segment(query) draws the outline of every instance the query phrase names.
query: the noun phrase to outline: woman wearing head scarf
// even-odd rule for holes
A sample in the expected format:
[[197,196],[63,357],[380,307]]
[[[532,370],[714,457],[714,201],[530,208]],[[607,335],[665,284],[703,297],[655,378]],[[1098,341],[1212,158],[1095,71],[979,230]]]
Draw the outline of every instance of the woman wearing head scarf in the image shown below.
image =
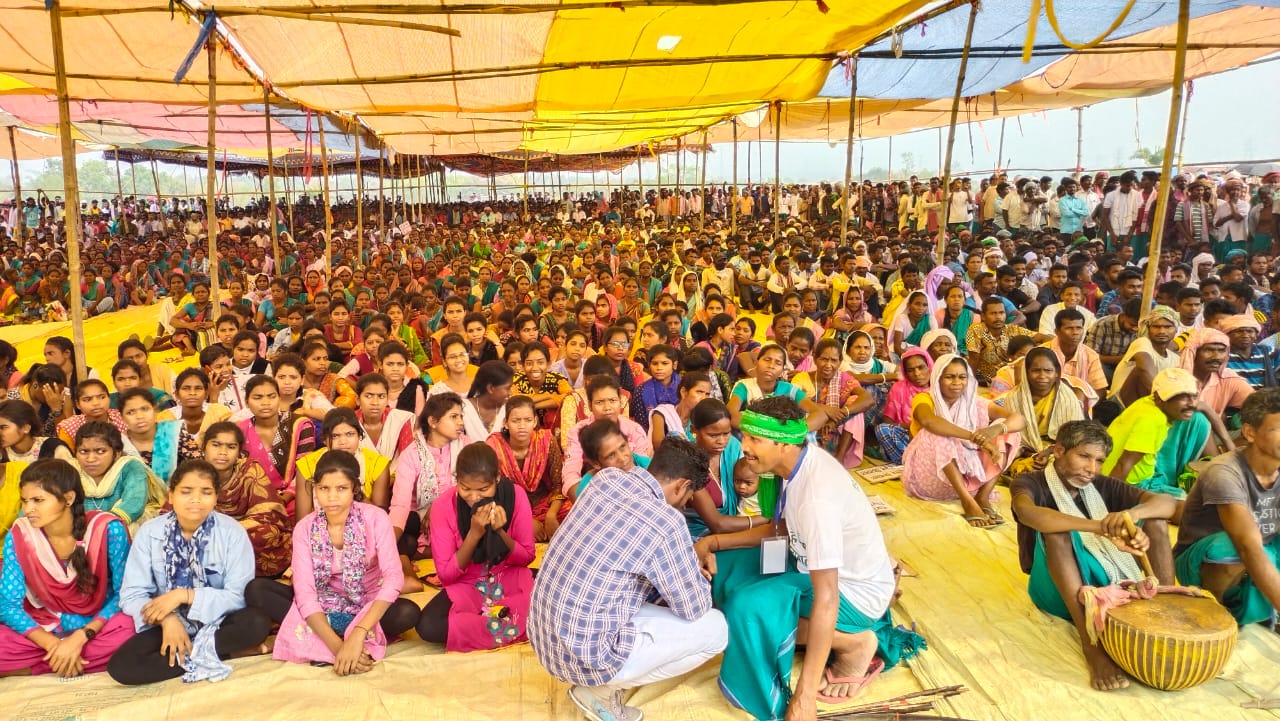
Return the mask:
[[1035,428],[1028,427],[1021,435],[1022,447],[1020,456],[1010,465],[1009,476],[1015,477],[1023,473],[1043,470],[1050,458],[1049,450],[1062,424],[1073,420],[1086,420],[1084,394],[1064,378],[1057,356],[1050,348],[1037,347],[1029,351],[1022,362],[1025,370],[1016,386],[996,400],[1001,406],[1020,415],[1029,422],[1034,421]]
[[947,285],[942,292],[941,302],[933,312],[937,328],[950,330],[956,340],[957,353],[964,356],[967,352],[965,345],[969,327],[978,319],[976,312],[967,304],[971,295],[962,284]]
[[943,355],[952,354],[958,354],[958,344],[956,336],[949,330],[945,328],[935,328],[923,334],[919,343],[919,347],[924,348],[935,361]]
[[931,329],[931,317],[928,312],[927,294],[919,290],[910,292],[905,301],[898,308],[889,326],[892,342],[899,355],[908,347],[919,345],[925,333]]
[[911,421],[912,439],[903,456],[903,485],[909,495],[928,500],[959,500],[969,525],[976,528],[991,528],[1004,523],[1004,518],[993,506],[993,493],[996,479],[1011,463],[1020,444],[1020,433],[1025,423],[1023,417],[977,395],[977,377],[963,358],[950,354],[939,357],[932,369],[929,392],[917,394],[912,400]]
[[911,348],[902,356],[900,378],[888,391],[883,413],[883,422],[875,427],[875,435],[885,459],[891,463],[900,463],[911,438],[910,431],[912,401],[917,394],[928,392],[933,363],[931,358],[923,348]]

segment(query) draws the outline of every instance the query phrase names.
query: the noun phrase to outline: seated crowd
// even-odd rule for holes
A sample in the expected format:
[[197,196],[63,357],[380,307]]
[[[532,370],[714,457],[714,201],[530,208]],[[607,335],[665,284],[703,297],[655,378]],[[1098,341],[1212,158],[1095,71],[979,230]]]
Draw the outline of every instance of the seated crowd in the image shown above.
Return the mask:
[[[634,721],[643,715],[623,702],[625,690],[688,672],[724,651],[719,684],[730,703],[759,718],[815,719],[817,702],[847,703],[885,670],[925,649],[923,638],[891,621],[898,573],[869,501],[847,472],[869,457],[900,464],[906,494],[927,501],[957,501],[967,526],[991,531],[1007,523],[997,505],[998,484],[1010,485],[1022,565],[1035,606],[1076,624],[1094,689],[1122,688],[1128,679],[1087,636],[1076,589],[1141,577],[1132,553],[1146,551],[1161,582],[1203,585],[1243,623],[1272,618],[1279,603],[1280,397],[1273,312],[1279,289],[1270,212],[1242,236],[1234,212],[1250,203],[1242,180],[1177,179],[1164,248],[1146,269],[1155,179],[1120,176],[1009,183],[1003,176],[954,187],[966,217],[943,228],[935,183],[859,187],[852,233],[839,235],[839,192],[659,194],[542,202],[522,218],[512,206],[412,208],[427,221],[390,235],[345,224],[326,249],[322,233],[267,257],[266,207],[230,210],[217,240],[224,295],[212,296],[198,211],[165,206],[145,231],[156,261],[117,241],[140,230],[120,210],[89,251],[140,273],[122,281],[135,303],[158,303],[155,333],[120,339],[112,368],[83,368],[68,338],[49,337],[41,361],[21,372],[15,347],[1,340],[0,463],[0,674],[106,672],[122,684],[226,679],[232,657],[268,653],[281,661],[322,665],[343,676],[369,672],[406,633],[455,653],[527,642],[589,719]],[[56,278],[59,230],[38,220],[50,261],[19,262],[21,277]],[[1153,304],[1142,305],[1143,272],[1157,276]],[[794,691],[789,684],[796,648],[806,650]],[[944,262],[935,265],[933,238],[946,232]],[[768,227],[775,201],[786,228]],[[1231,211],[1216,223],[1214,194]],[[438,588],[423,607],[408,596]],[[536,545],[548,544],[535,576]]]

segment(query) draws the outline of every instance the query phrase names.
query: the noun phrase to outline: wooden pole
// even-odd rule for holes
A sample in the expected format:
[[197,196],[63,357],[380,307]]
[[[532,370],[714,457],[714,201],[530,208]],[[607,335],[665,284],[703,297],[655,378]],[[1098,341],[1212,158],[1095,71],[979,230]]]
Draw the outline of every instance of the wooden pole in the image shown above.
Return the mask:
[[158,172],[158,167],[155,158],[154,153],[150,153],[150,166],[152,171],[154,188],[156,196],[157,205],[160,206],[163,213],[163,201],[159,183]]
[[[733,134],[732,186],[728,199],[730,203],[731,237],[736,240],[738,205],[738,121],[735,116],[732,120]],[[748,151],[748,166],[749,164],[750,155]]]
[[1074,177],[1078,180],[1083,170],[1082,157],[1082,139],[1083,121],[1082,117],[1083,111],[1083,107],[1076,107],[1077,121],[1077,137],[1076,160],[1076,165]]
[[284,174],[286,201],[288,216],[289,235],[292,241],[296,244],[297,239],[296,236],[294,220],[294,203],[292,197],[292,178],[289,172],[289,163],[287,155],[284,161]]
[[705,227],[707,194],[706,183],[706,176],[708,153],[708,131],[704,130],[702,139],[701,158],[701,170],[699,186],[699,191],[697,195],[699,206],[698,212],[699,216],[699,232],[702,233]]
[[525,149],[524,154],[522,189],[522,222],[528,215],[528,168],[529,162],[528,153]]
[[[11,152],[14,193],[15,224],[14,237],[20,240],[25,229],[25,223],[22,218],[22,210],[21,184],[18,155],[16,149],[15,127],[9,125],[8,130],[9,143]],[[119,181],[118,165],[119,161],[117,156],[117,178]]]
[[643,171],[642,158],[640,146],[637,146],[637,175],[640,198],[637,209],[646,206],[643,179]]
[[271,101],[269,88],[264,87],[264,96],[267,154],[267,181],[269,202],[268,213],[268,222],[273,253],[274,275],[279,275],[281,266],[281,257],[278,239],[278,229],[276,221],[277,208],[274,178],[273,149],[271,122]]
[[[1180,0],[1176,51],[1168,125],[1156,206],[1150,241],[1149,258],[1156,259],[1160,256],[1165,224],[1163,219],[1167,217],[1172,185],[1172,167],[1178,135],[1185,83],[1186,56],[1188,39],[1190,11],[1190,0]],[[1143,286],[1142,317],[1146,318],[1150,314],[1158,270],[1156,261],[1152,260],[1147,265]]]
[[893,137],[891,134],[888,139],[888,158],[887,173],[889,182],[893,181],[892,165],[893,163]]
[[996,164],[997,173],[1003,171],[1004,167],[1004,163],[1003,150],[1007,118],[1002,118],[1001,122]]
[[851,196],[850,191],[850,184],[852,180],[852,166],[854,141],[857,86],[857,56],[847,59],[851,66],[851,87],[849,99],[849,106],[845,172],[844,176],[845,194],[845,201],[841,216],[842,218],[840,239],[839,243],[843,244],[848,236],[848,231],[850,211],[848,200]]
[[356,172],[355,183],[357,221],[356,226],[357,250],[356,261],[356,266],[363,266],[364,210],[363,175],[363,168],[361,159],[362,132],[358,120],[352,120],[356,123],[355,130],[355,168]]
[[69,295],[70,304],[75,368],[78,379],[86,378],[83,299],[79,289],[82,273],[80,265],[80,240],[81,228],[77,170],[69,107],[69,97],[62,32],[60,0],[52,0],[49,11],[51,22],[52,40],[59,119],[59,136],[61,148],[65,203],[65,232],[70,284],[72,289]]
[[946,146],[945,157],[942,167],[942,207],[939,216],[941,220],[937,240],[938,264],[945,264],[945,254],[950,205],[951,168],[956,128],[974,27],[979,6],[976,0],[971,4],[964,44],[953,99]]
[[[119,150],[118,145],[115,149],[115,169],[117,181],[117,187],[120,205],[120,218],[123,214],[124,203],[122,177],[120,169]],[[186,166],[184,164],[184,182],[185,180],[185,170]]]
[[331,206],[329,178],[329,163],[324,126],[326,117],[322,114],[319,118],[319,139],[321,152],[322,170],[322,196],[325,231],[325,276],[326,282],[332,278],[332,258],[333,240]]
[[215,324],[221,313],[219,274],[220,262],[217,250],[218,228],[215,192],[216,175],[215,168],[216,136],[216,82],[217,54],[216,36],[211,34],[206,43],[206,50],[208,66],[207,81],[207,152],[206,167],[207,173],[206,196],[207,211],[206,216],[208,251],[210,270],[211,311]]
[[1180,172],[1183,165],[1183,152],[1188,124],[1187,120],[1189,112],[1189,108],[1192,94],[1191,81],[1186,81],[1187,85],[1183,107],[1182,114],[1180,135],[1176,150],[1175,161],[1175,165]]
[[677,143],[675,179],[675,197],[671,205],[678,211],[683,204],[682,189],[682,172],[683,138],[677,138]]
[[782,100],[774,102],[775,166],[774,196],[772,205],[773,209],[773,228],[775,243],[782,237],[780,225],[780,148]]
[[379,155],[378,192],[378,242],[380,243],[386,238],[385,227],[385,204],[384,179],[386,171],[385,144],[379,142]]

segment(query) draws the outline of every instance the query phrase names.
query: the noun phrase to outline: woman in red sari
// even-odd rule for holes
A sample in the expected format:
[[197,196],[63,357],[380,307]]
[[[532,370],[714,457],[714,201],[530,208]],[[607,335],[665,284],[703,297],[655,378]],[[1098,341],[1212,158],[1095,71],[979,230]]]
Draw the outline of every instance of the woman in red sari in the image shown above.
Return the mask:
[[491,434],[486,442],[497,453],[500,474],[525,490],[532,508],[535,541],[548,542],[569,511],[571,503],[561,492],[562,453],[551,431],[540,427],[534,403],[528,396],[519,395],[510,397],[506,405],[505,430]]
[[23,513],[4,540],[0,588],[0,675],[54,673],[64,678],[104,670],[112,654],[135,633],[132,618],[120,611],[119,596],[129,545],[129,534],[123,522],[111,512],[86,511],[78,472],[69,462],[59,459],[39,459],[22,472],[20,487]]
[[279,386],[270,376],[255,376],[248,381],[245,392],[246,404],[252,415],[238,423],[245,437],[244,450],[246,456],[257,461],[265,472],[271,485],[285,505],[288,513],[292,518],[296,491],[294,481],[297,459],[314,450],[316,445],[315,423],[310,419],[279,411]]

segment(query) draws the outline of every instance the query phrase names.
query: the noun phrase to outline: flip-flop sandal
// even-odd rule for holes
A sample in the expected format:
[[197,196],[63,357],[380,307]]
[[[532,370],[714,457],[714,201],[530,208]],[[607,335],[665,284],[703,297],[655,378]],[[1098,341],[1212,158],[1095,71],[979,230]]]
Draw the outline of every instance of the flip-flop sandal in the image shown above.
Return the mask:
[[991,517],[985,516],[963,516],[964,520],[973,528],[985,530],[989,530],[995,528],[998,524],[993,523]]
[[846,704],[857,698],[866,688],[885,668],[884,661],[876,656],[868,667],[867,671],[862,677],[834,677],[829,666],[825,671],[825,678],[828,684],[851,684],[852,688],[847,696],[840,697],[828,696],[819,691],[816,698],[824,703],[835,705]]
[[986,514],[987,518],[992,521],[992,527],[1006,524],[1006,520],[994,507],[985,507],[982,509]]

